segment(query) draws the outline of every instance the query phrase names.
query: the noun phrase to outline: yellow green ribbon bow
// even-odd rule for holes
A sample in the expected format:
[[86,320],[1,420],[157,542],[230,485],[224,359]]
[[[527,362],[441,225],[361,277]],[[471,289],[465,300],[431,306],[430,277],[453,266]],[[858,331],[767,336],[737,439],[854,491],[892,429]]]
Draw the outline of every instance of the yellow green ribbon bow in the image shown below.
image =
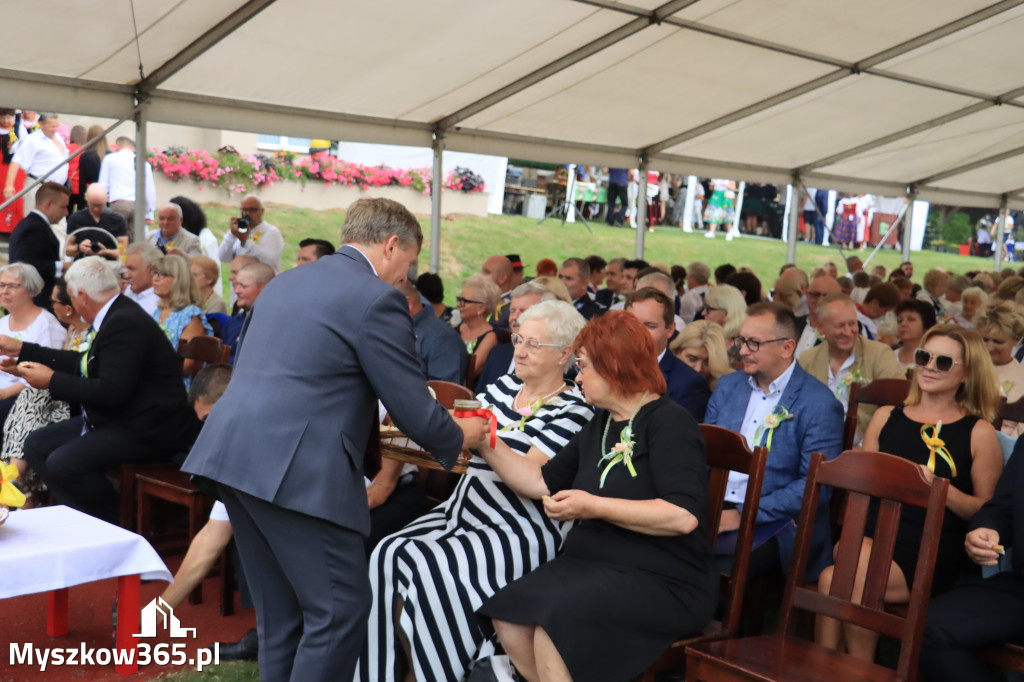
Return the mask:
[[518,412],[522,418],[517,422],[511,422],[502,427],[501,431],[505,432],[514,430],[523,431],[527,420],[536,414],[539,409],[544,405],[544,397],[538,397],[535,401],[524,408],[519,409]]
[[88,332],[82,341],[76,338],[72,343],[72,350],[77,351],[81,353],[80,364],[80,372],[82,377],[88,377],[88,356],[92,341],[95,336],[95,332]]
[[[632,458],[634,446],[632,423],[650,391],[645,391],[635,408],[626,427],[622,429],[619,442],[614,445],[609,451],[602,456],[598,463],[599,468],[607,461],[600,478],[599,487],[603,488],[607,476],[613,467],[621,462],[625,465],[632,478],[637,478],[637,473],[632,462]],[[609,413],[602,438],[601,453],[605,450],[608,433],[612,419]]]
[[[937,453],[948,465],[953,479],[957,476],[957,472],[955,464],[951,455],[945,446],[945,442],[939,437],[942,425],[941,419],[936,425],[922,425],[920,432],[922,440],[929,448],[930,452],[927,466],[930,471],[935,472],[936,458]],[[927,430],[932,428],[932,434],[928,435]]]
[[754,439],[754,443],[760,443],[763,433],[767,432],[767,437],[764,445],[767,451],[771,450],[774,431],[784,421],[795,418],[795,414],[789,411],[784,406],[778,405],[773,412],[766,416],[763,424],[759,426],[755,432]]
[[23,506],[26,501],[24,494],[11,482],[18,477],[19,473],[17,467],[13,464],[0,464],[0,505],[4,505],[8,507],[17,508]]

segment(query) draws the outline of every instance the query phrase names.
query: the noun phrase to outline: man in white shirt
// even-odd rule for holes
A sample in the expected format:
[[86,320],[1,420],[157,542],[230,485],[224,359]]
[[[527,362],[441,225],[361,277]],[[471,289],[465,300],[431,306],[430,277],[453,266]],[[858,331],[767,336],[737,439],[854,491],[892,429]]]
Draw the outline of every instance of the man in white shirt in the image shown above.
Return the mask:
[[686,323],[694,321],[703,308],[706,295],[710,287],[709,282],[711,274],[711,269],[706,263],[694,261],[687,266],[687,291],[680,301],[679,316]]
[[808,288],[806,296],[809,312],[807,316],[797,318],[797,327],[800,332],[794,356],[799,357],[803,352],[813,347],[822,341],[822,337],[818,332],[817,307],[822,298],[833,293],[841,293],[841,288],[836,279],[828,276],[821,276],[814,279]]
[[[134,235],[134,218],[136,195],[136,153],[134,141],[130,137],[121,136],[116,139],[113,151],[103,157],[98,182],[104,186],[108,193],[111,209],[125,218],[130,237]],[[156,194],[151,165],[145,163],[145,196],[146,204],[145,217],[147,225],[152,222],[156,203]]]
[[[16,193],[14,183],[19,169],[24,171],[28,177],[26,184],[41,177],[62,163],[68,156],[68,151],[64,141],[57,133],[60,123],[56,114],[43,114],[39,116],[40,126],[38,130],[20,139],[16,147],[6,178],[3,190],[3,199],[8,199]],[[66,185],[68,178],[68,167],[64,163],[48,177],[46,181]],[[24,197],[24,206],[35,206],[35,193],[41,185],[37,185],[35,189],[29,191]]]
[[220,262],[229,263],[239,255],[251,255],[275,269],[275,273],[280,272],[284,241],[279,229],[263,220],[264,209],[259,198],[254,195],[246,195],[241,201],[241,214],[250,221],[248,227],[239,227],[239,218],[232,217],[230,223],[230,230],[224,237],[219,250]]
[[150,268],[164,254],[157,248],[147,243],[139,243],[129,246],[126,251],[124,267],[125,279],[128,285],[123,292],[125,296],[140,305],[147,313],[152,314],[157,308],[159,300],[152,288],[152,279]]
[[174,203],[167,203],[160,207],[158,214],[159,229],[153,231],[147,235],[147,242],[169,255],[180,255],[187,259],[203,255],[202,248],[198,237],[182,227],[183,215],[181,207]]

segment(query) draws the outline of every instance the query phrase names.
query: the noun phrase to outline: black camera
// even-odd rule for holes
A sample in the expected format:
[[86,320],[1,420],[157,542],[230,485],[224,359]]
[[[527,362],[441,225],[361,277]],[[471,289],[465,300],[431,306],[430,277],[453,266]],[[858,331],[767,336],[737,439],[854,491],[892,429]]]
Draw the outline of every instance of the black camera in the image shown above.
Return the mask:
[[247,216],[242,216],[236,219],[237,227],[240,232],[247,232],[250,226],[250,220]]

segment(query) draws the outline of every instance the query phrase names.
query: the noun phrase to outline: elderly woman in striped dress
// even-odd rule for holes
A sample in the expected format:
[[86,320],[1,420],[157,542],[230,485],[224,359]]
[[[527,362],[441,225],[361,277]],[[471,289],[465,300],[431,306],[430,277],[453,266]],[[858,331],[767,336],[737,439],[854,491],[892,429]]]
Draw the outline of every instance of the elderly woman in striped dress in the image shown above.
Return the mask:
[[[449,500],[402,530],[382,540],[370,557],[369,568],[373,595],[366,649],[355,679],[365,682],[389,682],[406,679],[428,682],[462,680],[485,640],[473,612],[487,599],[503,587],[556,556],[569,526],[546,517],[541,502],[519,496],[506,486],[480,456],[475,453]],[[594,415],[576,386],[563,380],[563,373],[572,361],[572,344],[586,321],[571,305],[558,300],[534,305],[519,318],[520,332],[512,336],[515,349],[515,373],[503,376],[477,396],[498,418],[498,447],[542,463],[561,450]]]

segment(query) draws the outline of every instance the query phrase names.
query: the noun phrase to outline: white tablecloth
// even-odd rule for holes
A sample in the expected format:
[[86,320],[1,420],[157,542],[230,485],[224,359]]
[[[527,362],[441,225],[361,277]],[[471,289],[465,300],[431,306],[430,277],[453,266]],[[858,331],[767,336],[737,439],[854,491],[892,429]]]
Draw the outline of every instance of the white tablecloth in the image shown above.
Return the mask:
[[118,576],[140,574],[143,580],[172,580],[172,575],[151,545],[138,535],[65,506],[55,506],[21,511],[13,511],[0,531],[0,599],[57,589]]

